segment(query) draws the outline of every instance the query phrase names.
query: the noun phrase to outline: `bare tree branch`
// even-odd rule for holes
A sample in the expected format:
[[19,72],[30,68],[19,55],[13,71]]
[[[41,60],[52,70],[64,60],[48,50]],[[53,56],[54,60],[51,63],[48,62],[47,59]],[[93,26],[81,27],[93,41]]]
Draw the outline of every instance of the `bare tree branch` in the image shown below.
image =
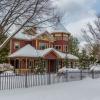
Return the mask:
[[[98,16],[97,19],[94,21],[94,24],[89,23],[87,24],[87,29],[82,29],[83,36],[87,43],[88,43],[88,46],[90,46],[90,48],[91,50],[90,50],[94,56],[94,57],[100,56],[99,53],[100,52],[100,18]],[[92,35],[90,36],[90,35]],[[88,48],[86,47],[86,48]],[[91,37],[92,36],[92,37]],[[99,59],[100,60],[100,59]]]
[[[56,18],[57,18],[56,14],[53,14],[54,7],[52,6],[52,2],[49,0],[0,0],[0,34],[5,35],[7,35],[8,33],[9,37],[0,45],[0,49],[1,51],[13,36],[14,36],[23,29],[25,28],[23,27],[34,27],[32,26],[37,27],[41,27],[42,29],[43,24],[48,24],[46,23],[52,24],[48,26],[50,26],[57,22]],[[15,25],[16,28],[14,33],[10,34],[12,29]],[[54,20],[51,19],[56,19]]]

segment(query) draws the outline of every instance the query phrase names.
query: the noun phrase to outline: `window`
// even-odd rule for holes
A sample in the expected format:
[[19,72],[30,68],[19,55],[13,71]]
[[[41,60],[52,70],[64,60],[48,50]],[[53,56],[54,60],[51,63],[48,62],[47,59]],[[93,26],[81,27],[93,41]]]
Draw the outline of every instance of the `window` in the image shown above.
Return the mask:
[[66,37],[63,37],[63,40],[68,41],[68,37],[64,36]]
[[33,67],[33,61],[31,60],[29,60],[29,65],[28,65],[31,70]]
[[57,36],[56,35],[55,40],[62,40],[62,37],[61,36]]
[[68,52],[68,47],[65,45],[63,45],[64,52]]
[[40,49],[43,49],[41,50],[48,48],[48,43],[40,43]]
[[61,46],[59,45],[57,45],[53,47],[56,48],[54,49],[61,50]]
[[17,41],[14,45],[15,50],[16,49],[19,49],[20,47],[20,43],[18,42]]

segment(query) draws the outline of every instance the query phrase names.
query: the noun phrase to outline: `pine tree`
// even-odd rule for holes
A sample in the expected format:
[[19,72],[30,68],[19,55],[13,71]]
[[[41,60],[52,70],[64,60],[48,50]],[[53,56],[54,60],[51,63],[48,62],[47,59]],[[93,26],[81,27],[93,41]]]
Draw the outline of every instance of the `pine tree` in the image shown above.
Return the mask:
[[[7,63],[7,57],[9,53],[9,44],[7,44],[7,46],[0,51],[0,63]],[[2,44],[2,43],[7,37],[7,36],[0,33],[0,44]]]
[[78,56],[79,50],[78,46],[79,42],[78,39],[72,36],[70,36],[70,40],[69,44],[70,42],[69,48],[69,52],[74,55]]
[[82,53],[79,54],[79,60],[81,68],[83,68],[84,69],[89,67],[90,60],[88,55],[86,54],[86,50],[84,49],[83,48]]

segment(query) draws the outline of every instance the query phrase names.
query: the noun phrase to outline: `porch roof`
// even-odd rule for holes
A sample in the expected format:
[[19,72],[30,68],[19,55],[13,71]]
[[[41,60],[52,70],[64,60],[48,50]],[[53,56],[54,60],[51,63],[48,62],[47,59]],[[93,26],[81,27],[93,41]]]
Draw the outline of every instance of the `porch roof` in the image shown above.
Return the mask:
[[66,53],[64,53],[60,52],[53,48],[49,48],[42,50],[37,50],[29,44],[25,46],[12,54],[7,57],[13,58],[16,57],[35,57],[33,58],[38,57],[43,57],[48,54],[48,53],[53,52],[57,55],[58,58],[65,59],[65,58],[69,59],[73,59],[78,60],[78,57],[75,56],[71,54],[67,54],[66,56]]
[[67,54],[67,58],[73,60],[77,60],[80,59],[76,56],[71,54]]
[[37,57],[37,52],[35,48],[30,45],[27,45],[23,47],[10,55],[8,57],[12,58],[15,57]]

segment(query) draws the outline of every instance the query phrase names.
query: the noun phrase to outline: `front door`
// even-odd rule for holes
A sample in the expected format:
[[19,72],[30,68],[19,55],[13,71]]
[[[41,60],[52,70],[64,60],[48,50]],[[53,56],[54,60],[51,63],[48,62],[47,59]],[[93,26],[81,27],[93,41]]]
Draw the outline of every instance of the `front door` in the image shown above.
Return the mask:
[[49,69],[48,67],[48,72],[54,73],[55,71],[56,73],[56,60],[49,60],[49,66],[48,64]]

